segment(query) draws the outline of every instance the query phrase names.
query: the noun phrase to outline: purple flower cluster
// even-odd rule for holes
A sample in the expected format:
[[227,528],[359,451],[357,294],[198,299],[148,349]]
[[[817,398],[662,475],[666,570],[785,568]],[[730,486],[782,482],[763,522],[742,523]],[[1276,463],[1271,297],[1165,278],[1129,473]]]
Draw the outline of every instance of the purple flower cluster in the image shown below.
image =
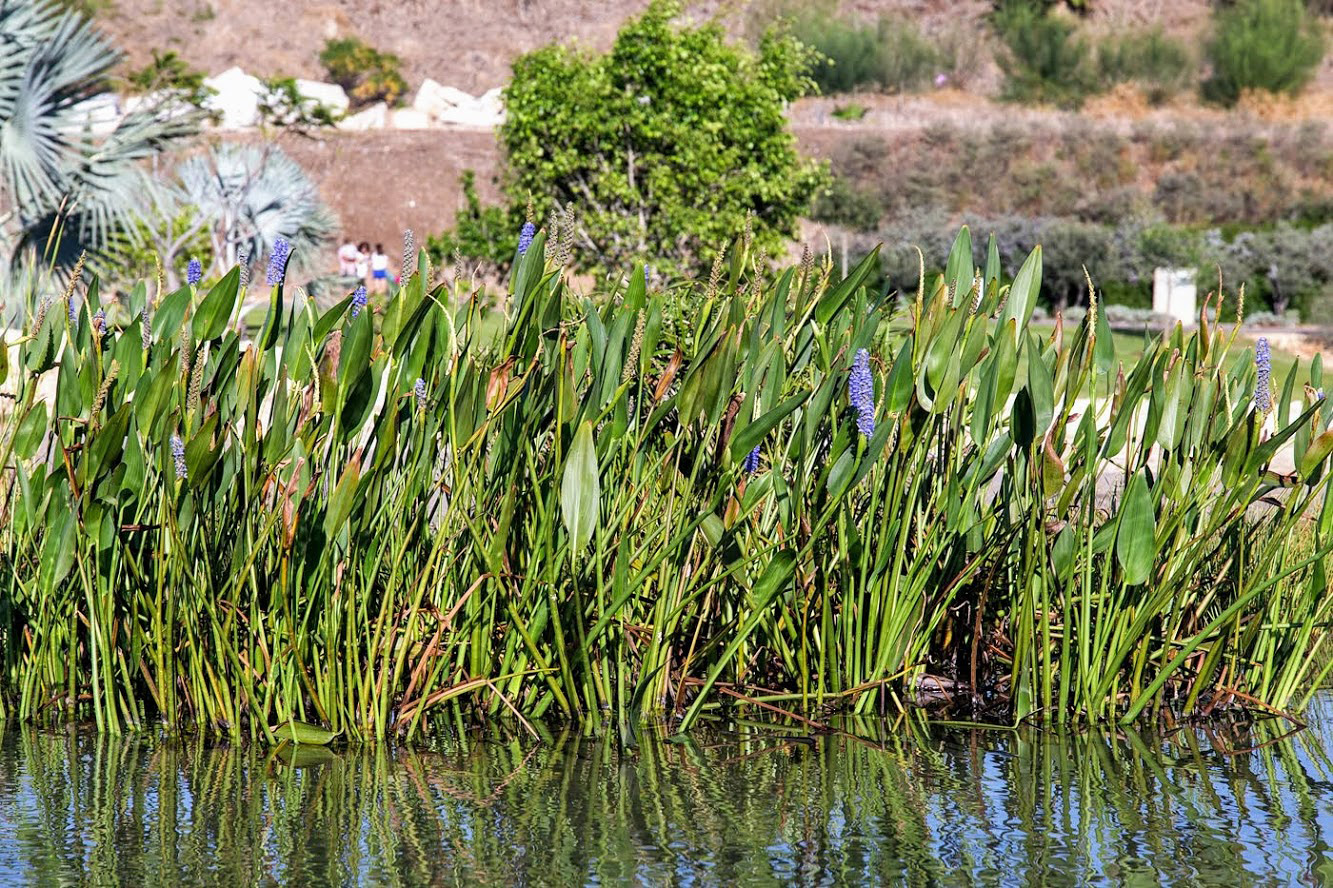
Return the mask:
[[520,231],[518,245],[518,255],[524,256],[534,240],[536,231],[535,226],[531,221],[527,221],[523,225]]
[[868,349],[858,349],[854,359],[848,384],[849,399],[857,414],[857,427],[861,435],[868,438],[873,435],[875,427],[874,383],[870,367]]
[[351,308],[351,317],[355,319],[367,305],[368,301],[368,295],[365,286],[361,285],[356,288],[352,295]]
[[188,479],[188,471],[185,459],[185,445],[181,438],[177,435],[173,434],[170,441],[170,446],[175,466],[175,472],[178,479],[183,480]]
[[1270,386],[1271,368],[1272,364],[1270,348],[1266,337],[1261,337],[1256,341],[1255,352],[1255,363],[1257,374],[1257,379],[1254,397],[1255,408],[1262,413],[1266,413],[1271,409],[1272,401]]
[[193,286],[199,284],[202,279],[202,264],[200,260],[196,258],[191,258],[187,264],[186,279],[188,284]]
[[754,474],[759,470],[760,462],[760,446],[756,445],[753,449],[745,458],[743,462],[743,470],[748,474]]
[[282,282],[285,276],[285,271],[290,255],[290,245],[286,239],[279,237],[274,242],[267,270],[266,282],[270,286],[276,285]]
[[418,377],[415,382],[413,388],[413,392],[417,405],[418,409],[425,411],[427,404],[427,394],[426,385],[423,378]]
[[70,323],[73,324],[77,322],[78,316],[78,309],[77,304],[73,295],[71,295],[68,300],[68,315]]
[[99,340],[104,335],[106,328],[106,314],[105,310],[99,308],[92,318],[92,330],[95,338]]

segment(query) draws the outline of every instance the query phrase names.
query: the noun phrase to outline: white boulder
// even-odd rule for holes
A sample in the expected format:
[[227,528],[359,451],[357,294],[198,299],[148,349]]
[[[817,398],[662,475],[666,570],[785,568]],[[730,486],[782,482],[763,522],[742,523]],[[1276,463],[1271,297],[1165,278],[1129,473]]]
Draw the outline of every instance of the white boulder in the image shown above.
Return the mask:
[[437,117],[441,114],[462,105],[468,105],[475,101],[471,95],[454,87],[446,86],[428,78],[420,86],[412,105],[413,109],[424,113],[431,117]]
[[337,125],[342,129],[354,131],[362,131],[385,128],[388,124],[388,107],[386,103],[380,102],[361,111],[343,118]]
[[413,103],[413,110],[425,113],[432,123],[467,127],[488,128],[496,126],[504,120],[500,88],[492,89],[480,96],[475,96],[453,87],[442,85],[428,78],[421,84]]
[[304,98],[325,107],[339,115],[346,114],[350,104],[348,97],[343,87],[337,84],[307,80],[298,78],[295,82],[299,93]]
[[256,126],[259,120],[258,107],[259,101],[264,92],[263,84],[258,78],[248,74],[238,67],[234,67],[216,76],[204,79],[204,84],[216,92],[205,103],[205,109],[219,115],[219,129],[242,129]]

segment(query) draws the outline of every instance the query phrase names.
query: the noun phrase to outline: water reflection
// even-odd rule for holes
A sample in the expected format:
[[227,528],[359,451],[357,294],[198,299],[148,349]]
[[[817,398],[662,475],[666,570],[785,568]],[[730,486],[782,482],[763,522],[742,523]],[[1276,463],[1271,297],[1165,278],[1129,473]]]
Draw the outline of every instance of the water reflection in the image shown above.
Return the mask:
[[1312,730],[1281,740],[1282,724],[1177,733],[1168,739],[934,729],[924,736],[863,725],[847,726],[857,734],[813,741],[753,725],[701,734],[685,745],[648,737],[635,755],[619,755],[612,741],[565,732],[538,746],[522,738],[470,737],[419,750],[312,751],[292,763],[258,751],[8,728],[0,737],[0,879],[25,884],[155,885],[160,884],[733,884],[1080,885],[1092,883],[1199,885],[1333,884],[1333,771],[1323,749],[1333,749],[1333,696],[1315,705]]

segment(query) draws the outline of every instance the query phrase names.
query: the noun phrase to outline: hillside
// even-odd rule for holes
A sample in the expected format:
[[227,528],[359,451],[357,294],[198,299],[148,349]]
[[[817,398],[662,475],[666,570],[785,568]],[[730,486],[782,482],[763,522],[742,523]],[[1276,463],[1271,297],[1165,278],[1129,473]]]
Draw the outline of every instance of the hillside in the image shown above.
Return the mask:
[[[260,0],[99,0],[98,22],[137,65],[151,58],[152,49],[174,49],[208,74],[237,65],[256,75],[319,78],[323,73],[317,57],[326,39],[356,35],[377,48],[399,54],[410,88],[427,77],[476,93],[506,82],[512,58],[554,40],[601,48],[610,44],[622,21],[644,10],[649,0],[411,0],[333,0],[283,5],[280,23],[274,21],[274,4]],[[848,15],[872,18],[880,14],[910,15],[932,33],[955,28],[974,32],[981,43],[985,40],[982,18],[990,7],[988,0],[843,0],[839,7]],[[1193,34],[1208,19],[1208,0],[1098,0],[1088,23],[1106,29],[1157,23],[1174,33]],[[794,8],[774,0],[687,0],[687,14],[698,19],[717,16],[738,36],[752,31],[777,8]]]

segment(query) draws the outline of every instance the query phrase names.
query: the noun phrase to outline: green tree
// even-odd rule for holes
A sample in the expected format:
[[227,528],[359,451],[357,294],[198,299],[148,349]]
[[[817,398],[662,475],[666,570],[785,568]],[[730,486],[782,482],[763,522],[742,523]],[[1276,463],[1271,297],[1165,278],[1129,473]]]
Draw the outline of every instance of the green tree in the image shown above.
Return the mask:
[[821,166],[800,157],[786,125],[784,106],[809,88],[807,73],[813,54],[790,36],[770,31],[755,52],[728,43],[720,25],[676,26],[677,2],[654,2],[643,16],[626,24],[608,55],[591,55],[552,45],[518,58],[506,95],[507,119],[500,132],[509,163],[508,191],[515,207],[531,199],[540,219],[554,206],[572,209],[578,218],[576,264],[592,269],[619,268],[650,255],[660,267],[678,270],[706,267],[719,249],[740,233],[751,213],[756,247],[774,252],[796,231],[796,222],[827,175]]
[[1235,105],[1244,89],[1255,89],[1278,93],[1296,93],[1310,81],[1323,58],[1324,38],[1319,22],[1309,15],[1301,0],[1240,0],[1236,5],[1217,13],[1215,34],[1206,50],[1213,74],[1203,86],[1205,98],[1227,105]]

